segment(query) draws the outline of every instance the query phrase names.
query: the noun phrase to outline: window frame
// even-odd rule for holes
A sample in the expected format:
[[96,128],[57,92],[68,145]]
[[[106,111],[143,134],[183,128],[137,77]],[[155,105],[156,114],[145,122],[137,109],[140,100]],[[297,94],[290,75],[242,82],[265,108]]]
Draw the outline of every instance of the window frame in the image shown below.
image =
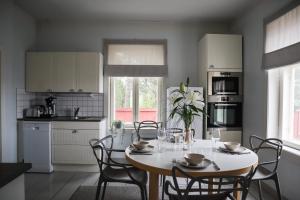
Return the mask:
[[[133,91],[132,95],[133,101],[132,109],[133,113],[133,122],[138,121],[139,117],[139,88],[138,79],[141,78],[157,78],[158,80],[158,103],[157,107],[158,111],[157,116],[157,121],[160,122],[163,118],[162,112],[163,108],[162,100],[163,94],[164,77],[130,77],[133,78]],[[113,103],[114,95],[113,89],[114,91],[114,83],[113,79],[119,77],[109,77],[109,103],[110,101],[109,110],[109,125],[110,123],[111,125],[114,120],[114,107]],[[124,127],[126,129],[133,129],[134,127],[133,123],[131,124],[125,124]]]

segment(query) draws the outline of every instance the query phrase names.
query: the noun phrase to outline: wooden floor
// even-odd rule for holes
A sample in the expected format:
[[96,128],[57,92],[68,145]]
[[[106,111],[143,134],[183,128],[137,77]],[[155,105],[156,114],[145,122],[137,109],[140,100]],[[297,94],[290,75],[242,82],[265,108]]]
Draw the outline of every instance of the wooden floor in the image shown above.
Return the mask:
[[[25,176],[26,200],[68,200],[78,187],[82,185],[85,186],[90,186],[97,185],[98,173],[74,172],[55,172],[49,175],[48,174],[26,173]],[[249,194],[247,200],[252,200],[259,199],[253,196],[257,196],[253,189],[251,189],[250,196]],[[267,194],[264,194],[264,200],[272,200],[275,198],[268,197]]]

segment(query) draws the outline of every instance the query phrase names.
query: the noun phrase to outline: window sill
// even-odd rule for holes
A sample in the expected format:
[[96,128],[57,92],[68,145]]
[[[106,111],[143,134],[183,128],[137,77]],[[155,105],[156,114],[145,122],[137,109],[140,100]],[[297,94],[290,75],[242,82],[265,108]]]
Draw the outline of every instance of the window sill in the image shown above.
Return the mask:
[[299,150],[295,148],[293,148],[289,146],[284,145],[283,147],[283,151],[285,151],[286,152],[294,155],[300,157],[300,150]]

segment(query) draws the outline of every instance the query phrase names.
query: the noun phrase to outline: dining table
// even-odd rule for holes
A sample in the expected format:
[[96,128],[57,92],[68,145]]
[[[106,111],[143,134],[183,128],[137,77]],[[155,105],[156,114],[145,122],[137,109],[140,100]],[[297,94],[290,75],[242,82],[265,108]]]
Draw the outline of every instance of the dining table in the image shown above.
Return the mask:
[[[159,175],[172,176],[172,169],[174,165],[180,167],[190,175],[195,176],[215,177],[216,176],[238,176],[246,173],[250,171],[252,167],[255,167],[258,163],[258,155],[249,149],[245,149],[245,153],[240,154],[226,153],[222,151],[219,151],[219,147],[222,147],[223,143],[218,141],[217,145],[210,140],[203,140],[198,139],[187,145],[163,141],[153,140],[149,141],[149,145],[154,149],[146,154],[132,153],[132,150],[129,146],[125,151],[125,156],[128,162],[135,167],[148,172],[149,174],[149,200],[159,200]],[[182,161],[184,161],[184,155],[187,153],[198,153],[204,155],[209,160],[213,162],[204,169],[195,169],[187,168],[181,165]],[[238,195],[237,193],[237,198],[241,198]]]

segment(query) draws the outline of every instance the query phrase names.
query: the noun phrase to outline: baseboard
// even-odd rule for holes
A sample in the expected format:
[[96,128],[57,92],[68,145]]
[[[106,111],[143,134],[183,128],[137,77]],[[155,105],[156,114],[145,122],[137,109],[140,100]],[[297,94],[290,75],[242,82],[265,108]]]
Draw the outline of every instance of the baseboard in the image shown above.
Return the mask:
[[99,172],[99,168],[98,165],[75,165],[71,164],[67,165],[59,165],[55,164],[57,165],[53,165],[54,171],[70,171],[75,172],[73,171],[84,172]]

